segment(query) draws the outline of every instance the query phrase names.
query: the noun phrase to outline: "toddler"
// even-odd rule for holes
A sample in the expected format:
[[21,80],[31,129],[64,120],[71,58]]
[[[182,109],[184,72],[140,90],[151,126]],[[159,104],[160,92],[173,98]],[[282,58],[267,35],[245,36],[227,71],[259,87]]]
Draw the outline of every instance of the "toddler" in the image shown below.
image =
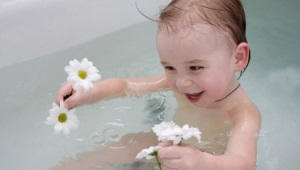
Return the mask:
[[[260,127],[260,113],[238,81],[237,72],[241,76],[247,67],[250,60],[250,51],[246,36],[246,23],[244,10],[240,0],[173,0],[161,11],[158,23],[157,40],[157,47],[161,64],[165,70],[162,74],[151,77],[139,78],[110,78],[94,84],[93,88],[87,92],[76,92],[64,101],[66,107],[71,108],[117,97],[137,95],[165,90],[172,90],[178,102],[178,108],[173,120],[179,125],[188,124],[193,127],[198,127],[202,133],[202,142],[196,145],[194,141],[188,141],[180,146],[174,146],[168,142],[158,144],[163,147],[157,151],[164,170],[219,170],[254,170],[256,165],[257,145],[257,137]],[[156,136],[149,134],[136,134],[136,139],[142,146],[135,145],[138,150],[129,150],[125,157],[133,159],[140,150],[147,147],[145,143],[155,146]],[[61,100],[71,91],[72,87],[71,83],[65,83],[58,92],[57,103]],[[127,135],[122,138],[127,138],[131,135]],[[118,152],[114,153],[120,157]]]

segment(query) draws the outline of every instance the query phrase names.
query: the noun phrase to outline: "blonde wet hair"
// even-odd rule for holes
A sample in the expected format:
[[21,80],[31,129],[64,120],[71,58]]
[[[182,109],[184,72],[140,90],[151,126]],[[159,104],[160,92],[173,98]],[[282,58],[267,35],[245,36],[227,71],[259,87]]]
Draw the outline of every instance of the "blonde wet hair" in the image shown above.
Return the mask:
[[[167,30],[171,32],[175,32],[186,27],[190,27],[200,22],[209,24],[215,27],[223,32],[229,39],[232,45],[236,46],[243,42],[247,43],[246,32],[246,21],[245,12],[242,4],[240,0],[172,0],[166,7],[161,10],[159,17],[159,30],[163,27],[168,29]],[[250,53],[248,62],[246,66],[241,72],[240,76],[244,73],[250,61]]]

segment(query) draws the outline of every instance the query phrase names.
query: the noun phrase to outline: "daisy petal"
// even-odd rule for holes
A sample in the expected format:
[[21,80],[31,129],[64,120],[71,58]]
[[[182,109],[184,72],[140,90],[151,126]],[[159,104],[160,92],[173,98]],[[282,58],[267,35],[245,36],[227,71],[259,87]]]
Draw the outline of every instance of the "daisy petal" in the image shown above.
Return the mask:
[[68,126],[64,126],[63,128],[63,132],[65,135],[69,135],[70,131],[70,128]]
[[57,123],[56,125],[55,123],[54,130],[54,131],[56,135],[61,133],[61,132],[63,128],[63,127],[61,123]]

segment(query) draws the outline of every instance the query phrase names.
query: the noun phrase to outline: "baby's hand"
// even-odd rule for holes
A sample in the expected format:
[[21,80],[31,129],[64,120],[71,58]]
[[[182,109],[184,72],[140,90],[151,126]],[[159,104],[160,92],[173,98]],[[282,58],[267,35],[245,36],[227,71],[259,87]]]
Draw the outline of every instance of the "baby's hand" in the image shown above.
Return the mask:
[[74,91],[72,87],[72,83],[71,82],[67,82],[63,84],[59,90],[57,95],[56,102],[59,106],[60,101],[64,99],[64,103],[65,107],[69,109],[86,104],[90,101],[93,95],[92,94],[92,88],[85,92],[86,91]]
[[162,161],[164,170],[176,170],[174,169],[183,170],[197,170],[205,168],[203,162],[204,164],[204,157],[202,152],[195,148],[188,145],[178,146],[173,146],[172,143],[162,143],[158,145],[163,147],[158,150],[158,153],[159,156]]

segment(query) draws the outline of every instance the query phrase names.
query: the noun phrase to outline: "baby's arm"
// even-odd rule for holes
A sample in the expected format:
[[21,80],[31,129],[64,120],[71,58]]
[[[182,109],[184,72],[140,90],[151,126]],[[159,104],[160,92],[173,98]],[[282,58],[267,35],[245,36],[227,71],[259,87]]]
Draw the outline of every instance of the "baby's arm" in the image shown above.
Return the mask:
[[232,111],[230,116],[233,122],[232,134],[228,143],[226,152],[224,156],[230,159],[224,159],[224,164],[228,163],[228,167],[233,167],[232,170],[235,169],[254,170],[256,166],[257,154],[257,139],[259,134],[260,126],[260,113],[254,105],[248,106],[250,105],[241,105],[236,111]]
[[256,147],[257,137],[260,127],[260,117],[259,113],[256,108],[252,107],[246,107],[246,109],[241,108],[234,112],[230,116],[233,121],[233,125],[232,134],[228,144],[226,152],[222,155],[214,155],[204,152],[202,152],[195,148],[188,145],[182,146],[169,146],[161,148],[158,153],[163,162],[165,170],[172,169],[199,170],[197,169],[214,170],[218,169],[227,170],[254,170],[256,166]]
[[[99,101],[113,98],[123,96],[131,96],[138,95],[146,93],[149,93],[160,90],[167,89],[168,87],[164,73],[156,76],[143,78],[128,78],[130,79],[122,78],[112,78],[108,79],[95,83],[93,88],[86,92],[81,92],[81,91],[73,93],[70,97],[65,100],[66,107],[71,108],[86,104],[91,104]],[[65,96],[69,94],[72,89],[71,83],[65,83],[60,89],[57,96],[56,102],[59,103]]]

